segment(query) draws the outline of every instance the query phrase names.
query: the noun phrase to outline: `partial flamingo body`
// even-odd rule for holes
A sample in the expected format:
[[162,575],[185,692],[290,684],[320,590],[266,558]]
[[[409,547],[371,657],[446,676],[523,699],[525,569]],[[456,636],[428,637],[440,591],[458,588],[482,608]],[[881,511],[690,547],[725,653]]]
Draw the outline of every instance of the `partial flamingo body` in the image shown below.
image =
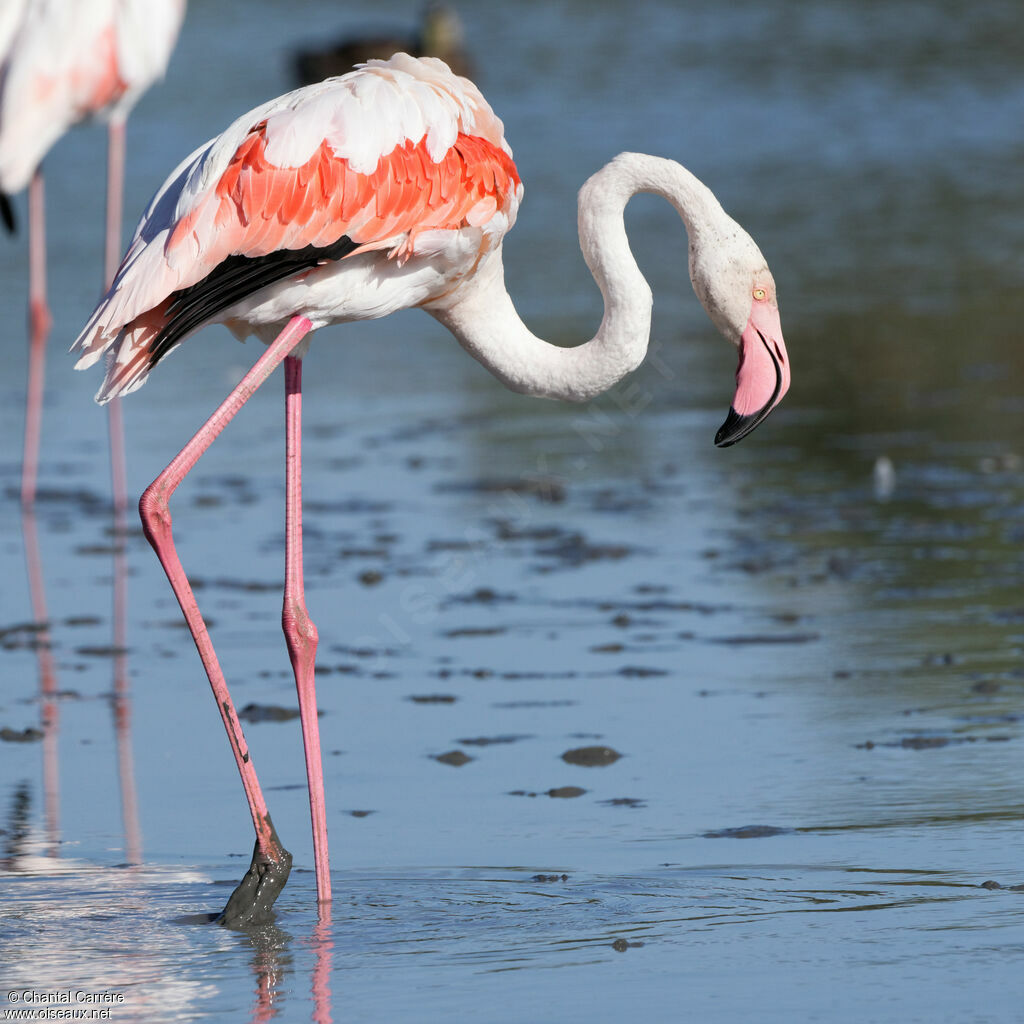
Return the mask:
[[504,287],[501,245],[518,212],[523,190],[499,121],[472,82],[453,75],[441,61],[398,54],[338,78],[295,91],[252,110],[182,163],[153,197],[106,296],[75,343],[81,369],[107,357],[106,374],[97,397],[102,403],[138,388],[162,358],[206,323],[223,322],[241,337],[253,332],[269,346],[243,381],[142,496],[143,526],[163,565],[193,633],[232,744],[258,837],[253,865],[226,909],[224,921],[249,920],[267,910],[286,878],[290,859],[273,829],[233,704],[183,568],[174,551],[168,500],[176,487],[246,400],[282,360],[286,364],[287,548],[283,623],[296,680],[306,753],[319,901],[330,900],[326,824],[313,675],[317,635],[304,603],[301,558],[301,364],[311,331],[327,324],[375,317],[419,305],[451,329],[463,347],[509,387],[526,394],[582,401],[605,390],[642,362],[649,340],[651,293],[629,252],[621,213],[637,191],[656,192],[675,205],[691,237],[691,283],[712,320],[741,355],[732,407],[715,443],[730,445],[757,426],[785,394],[790,378],[772,277],[758,248],[701,182],[674,161],[623,153],[589,180],[580,192],[580,246],[605,298],[605,315],[596,338],[572,349],[554,346],[533,335],[519,318]]
[[[8,0],[0,20],[0,204],[9,227],[14,225],[7,197],[29,186],[30,310],[30,366],[22,488],[22,503],[30,507],[35,497],[46,335],[50,324],[45,281],[45,237],[42,161],[52,146],[72,125],[91,117],[105,118],[109,124],[105,285],[111,280],[121,246],[121,217],[125,118],[141,94],[164,73],[184,15],[185,0]],[[115,501],[123,505],[123,475],[119,416],[116,406],[111,409],[111,435]]]

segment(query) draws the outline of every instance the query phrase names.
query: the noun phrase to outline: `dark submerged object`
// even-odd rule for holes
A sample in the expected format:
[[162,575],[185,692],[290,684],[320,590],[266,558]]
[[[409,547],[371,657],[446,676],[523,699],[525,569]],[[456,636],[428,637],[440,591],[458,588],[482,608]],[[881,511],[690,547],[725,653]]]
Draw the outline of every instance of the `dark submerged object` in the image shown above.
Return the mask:
[[387,59],[397,52],[405,52],[416,57],[437,57],[444,61],[456,75],[473,77],[474,66],[463,48],[462,24],[455,10],[444,3],[430,3],[424,9],[419,31],[381,30],[343,36],[324,46],[314,46],[296,52],[293,71],[299,84],[306,85],[349,72],[357,64],[372,59]]
[[[286,884],[292,865],[292,855],[281,846],[283,860],[277,864],[261,853],[257,839],[249,869],[233,892],[220,915],[214,919],[215,923],[232,928],[242,928],[264,924],[273,919],[273,905]],[[273,830],[273,835],[276,840],[278,835]]]

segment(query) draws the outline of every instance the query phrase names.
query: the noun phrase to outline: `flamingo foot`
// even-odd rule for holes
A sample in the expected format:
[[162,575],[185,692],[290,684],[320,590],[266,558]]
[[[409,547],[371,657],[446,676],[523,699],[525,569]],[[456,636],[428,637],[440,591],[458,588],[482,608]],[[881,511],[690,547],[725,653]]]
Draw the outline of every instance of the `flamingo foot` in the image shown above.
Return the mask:
[[280,860],[275,860],[262,850],[258,838],[255,844],[251,864],[245,875],[233,892],[223,910],[215,919],[216,923],[229,928],[242,928],[261,925],[274,919],[273,905],[286,884],[292,866],[292,856],[280,843],[271,824],[271,830],[281,854]]

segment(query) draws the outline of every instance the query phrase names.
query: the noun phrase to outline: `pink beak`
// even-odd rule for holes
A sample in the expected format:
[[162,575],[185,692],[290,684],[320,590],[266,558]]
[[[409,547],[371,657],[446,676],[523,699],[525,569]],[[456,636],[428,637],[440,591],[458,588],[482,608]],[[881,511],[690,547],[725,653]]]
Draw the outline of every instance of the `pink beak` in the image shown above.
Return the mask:
[[743,439],[763,421],[786,393],[790,385],[790,367],[783,339],[778,309],[769,302],[755,300],[747,325],[741,336],[735,394],[727,419],[715,436],[716,447],[727,447]]

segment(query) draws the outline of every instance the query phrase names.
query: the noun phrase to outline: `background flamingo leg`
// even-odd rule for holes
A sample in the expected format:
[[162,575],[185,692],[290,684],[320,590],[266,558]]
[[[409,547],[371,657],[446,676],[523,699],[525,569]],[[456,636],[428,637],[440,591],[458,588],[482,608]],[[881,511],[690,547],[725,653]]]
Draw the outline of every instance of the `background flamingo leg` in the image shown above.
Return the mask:
[[[121,248],[124,169],[125,159],[125,121],[116,117],[110,123],[108,131],[108,162],[104,259],[104,290],[109,288],[117,271]],[[111,471],[115,524],[122,525],[127,505],[124,435],[121,400],[117,397],[107,404],[111,460]]]
[[144,532],[157,554],[174,591],[206,670],[238,767],[256,831],[256,843],[251,867],[229,900],[219,920],[228,925],[248,924],[266,914],[286,882],[292,859],[276,835],[249,753],[243,731],[205,624],[174,545],[169,500],[175,489],[228,423],[263,382],[311,329],[310,320],[296,315],[204,425],[141,496],[140,509]]
[[36,494],[45,372],[45,348],[52,321],[46,298],[46,252],[44,186],[41,167],[36,169],[29,186],[29,366],[24,439],[21,498],[24,507],[32,507]]
[[[112,518],[112,642],[113,656],[112,703],[117,749],[125,839],[126,862],[134,865],[142,862],[141,828],[139,819],[131,743],[131,701],[127,662],[128,643],[127,632],[127,559],[125,546],[127,535],[126,508],[115,499]],[[111,440],[114,436],[114,420],[110,421]],[[112,462],[116,466],[116,456],[112,449]]]
[[309,792],[318,898],[319,903],[329,902],[331,898],[324,787],[315,688],[315,658],[318,641],[318,631],[308,614],[305,601],[302,550],[301,467],[301,360],[290,356],[285,359],[286,409],[286,563],[282,622],[297,689]]
[[[138,816],[132,754],[130,725],[131,709],[126,661],[127,641],[127,580],[125,546],[127,531],[127,494],[125,448],[121,399],[117,398],[108,403],[108,426],[111,466],[112,499],[113,597],[112,601],[114,665],[112,693],[126,842],[126,859],[129,864],[141,863],[141,832]],[[121,248],[125,146],[125,121],[116,117],[109,123],[108,136],[106,223],[104,250],[104,290],[110,287],[117,270]]]
[[25,423],[21,494],[23,513],[23,529],[34,623],[41,628],[37,638],[37,648],[44,733],[44,787],[46,795],[46,814],[50,856],[57,856],[59,792],[57,741],[58,710],[56,670],[50,643],[49,622],[34,509],[37,487],[42,408],[45,373],[45,346],[52,322],[46,299],[46,258],[44,181],[41,168],[37,168],[29,185],[29,367]]

